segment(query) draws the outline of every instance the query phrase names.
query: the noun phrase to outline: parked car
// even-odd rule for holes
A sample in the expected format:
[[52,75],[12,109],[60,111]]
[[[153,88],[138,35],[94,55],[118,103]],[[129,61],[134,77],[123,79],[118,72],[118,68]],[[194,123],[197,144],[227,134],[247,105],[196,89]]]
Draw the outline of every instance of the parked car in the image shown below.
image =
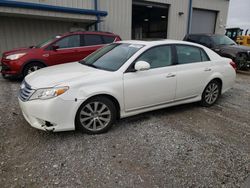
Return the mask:
[[4,78],[8,75],[17,76],[22,76],[24,77],[30,73],[44,67],[71,62],[78,61],[84,58],[96,50],[102,47],[106,44],[122,40],[119,36],[112,33],[104,32],[82,32],[72,32],[61,35],[55,36],[35,46],[28,48],[22,48],[4,52],[1,60],[2,68],[1,72]]
[[163,40],[150,42],[142,41],[121,41],[106,46],[93,53],[80,62],[61,65],[45,68],[32,73],[26,77],[21,86],[19,97],[19,103],[25,119],[34,127],[39,129],[51,131],[61,131],[74,130],[76,127],[88,133],[102,133],[110,129],[116,119],[130,116],[149,111],[176,105],[200,101],[203,106],[211,106],[218,100],[219,96],[225,92],[233,86],[235,79],[235,65],[230,59],[221,57],[210,49],[197,44],[180,41]]
[[250,47],[238,45],[232,40],[228,37],[224,35],[212,34],[190,34],[185,36],[184,41],[187,41],[196,43],[201,44],[213,50],[221,56],[231,58],[237,65],[237,69],[243,69],[250,68]]

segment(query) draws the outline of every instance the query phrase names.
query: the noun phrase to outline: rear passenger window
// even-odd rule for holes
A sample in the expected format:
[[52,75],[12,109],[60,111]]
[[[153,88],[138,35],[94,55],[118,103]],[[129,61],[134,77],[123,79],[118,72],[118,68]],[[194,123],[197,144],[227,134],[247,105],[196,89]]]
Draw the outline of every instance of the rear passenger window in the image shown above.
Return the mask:
[[107,44],[114,42],[115,38],[116,37],[110,36],[103,36],[104,43]]
[[63,48],[70,48],[79,47],[80,45],[80,35],[71,35],[66,37],[65,37],[58,41],[58,43],[57,41],[55,45],[57,45],[60,49]]
[[84,42],[85,46],[99,45],[103,44],[103,43],[102,39],[100,35],[92,35],[88,34],[90,35],[84,35]]
[[199,62],[205,61],[209,61],[209,59],[206,53],[201,49],[196,47],[185,45],[177,45],[176,48],[177,52],[178,62],[180,64],[185,64]]

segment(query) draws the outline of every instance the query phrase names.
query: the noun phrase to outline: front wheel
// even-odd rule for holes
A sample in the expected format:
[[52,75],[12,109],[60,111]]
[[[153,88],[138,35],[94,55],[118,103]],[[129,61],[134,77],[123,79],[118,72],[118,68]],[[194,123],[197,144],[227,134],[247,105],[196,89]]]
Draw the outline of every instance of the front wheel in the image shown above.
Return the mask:
[[76,125],[76,128],[80,129],[80,130],[89,134],[98,134],[106,132],[111,128],[113,124],[116,119],[117,112],[114,104],[112,101],[105,97],[96,97],[89,100],[88,100],[81,105],[77,113],[75,121]]
[[218,99],[220,95],[221,91],[221,85],[218,81],[214,80],[210,82],[206,87],[203,92],[202,96],[201,105],[207,107],[212,106]]
[[40,69],[44,67],[45,66],[41,63],[37,62],[32,62],[34,63],[31,63],[25,66],[23,71],[23,75],[24,77],[33,72],[35,72],[35,71]]
[[6,74],[2,73],[2,77],[5,79],[7,79],[7,78]]

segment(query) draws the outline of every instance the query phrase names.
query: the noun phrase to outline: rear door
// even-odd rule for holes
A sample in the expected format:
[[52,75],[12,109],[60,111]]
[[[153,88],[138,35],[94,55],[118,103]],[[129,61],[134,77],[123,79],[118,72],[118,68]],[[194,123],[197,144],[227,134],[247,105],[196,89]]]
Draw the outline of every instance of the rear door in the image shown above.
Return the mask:
[[177,59],[178,65],[176,66],[177,68],[177,81],[176,96],[176,100],[180,100],[195,97],[201,94],[205,86],[208,79],[213,72],[213,65],[206,53],[202,48],[197,47],[189,45],[181,45],[177,44],[179,45],[175,45]]
[[103,47],[104,43],[101,35],[93,34],[85,34],[81,35],[81,38],[83,42],[83,46],[85,47],[79,49],[79,53],[81,54],[81,59],[85,58],[87,56],[95,51],[100,48]]

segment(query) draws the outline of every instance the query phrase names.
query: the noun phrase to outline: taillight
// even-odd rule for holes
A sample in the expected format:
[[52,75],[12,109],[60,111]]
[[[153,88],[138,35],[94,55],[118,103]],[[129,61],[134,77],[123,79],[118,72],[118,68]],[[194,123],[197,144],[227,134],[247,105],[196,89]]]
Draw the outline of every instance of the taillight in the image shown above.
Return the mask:
[[237,67],[237,66],[235,62],[231,61],[230,64],[236,71]]

